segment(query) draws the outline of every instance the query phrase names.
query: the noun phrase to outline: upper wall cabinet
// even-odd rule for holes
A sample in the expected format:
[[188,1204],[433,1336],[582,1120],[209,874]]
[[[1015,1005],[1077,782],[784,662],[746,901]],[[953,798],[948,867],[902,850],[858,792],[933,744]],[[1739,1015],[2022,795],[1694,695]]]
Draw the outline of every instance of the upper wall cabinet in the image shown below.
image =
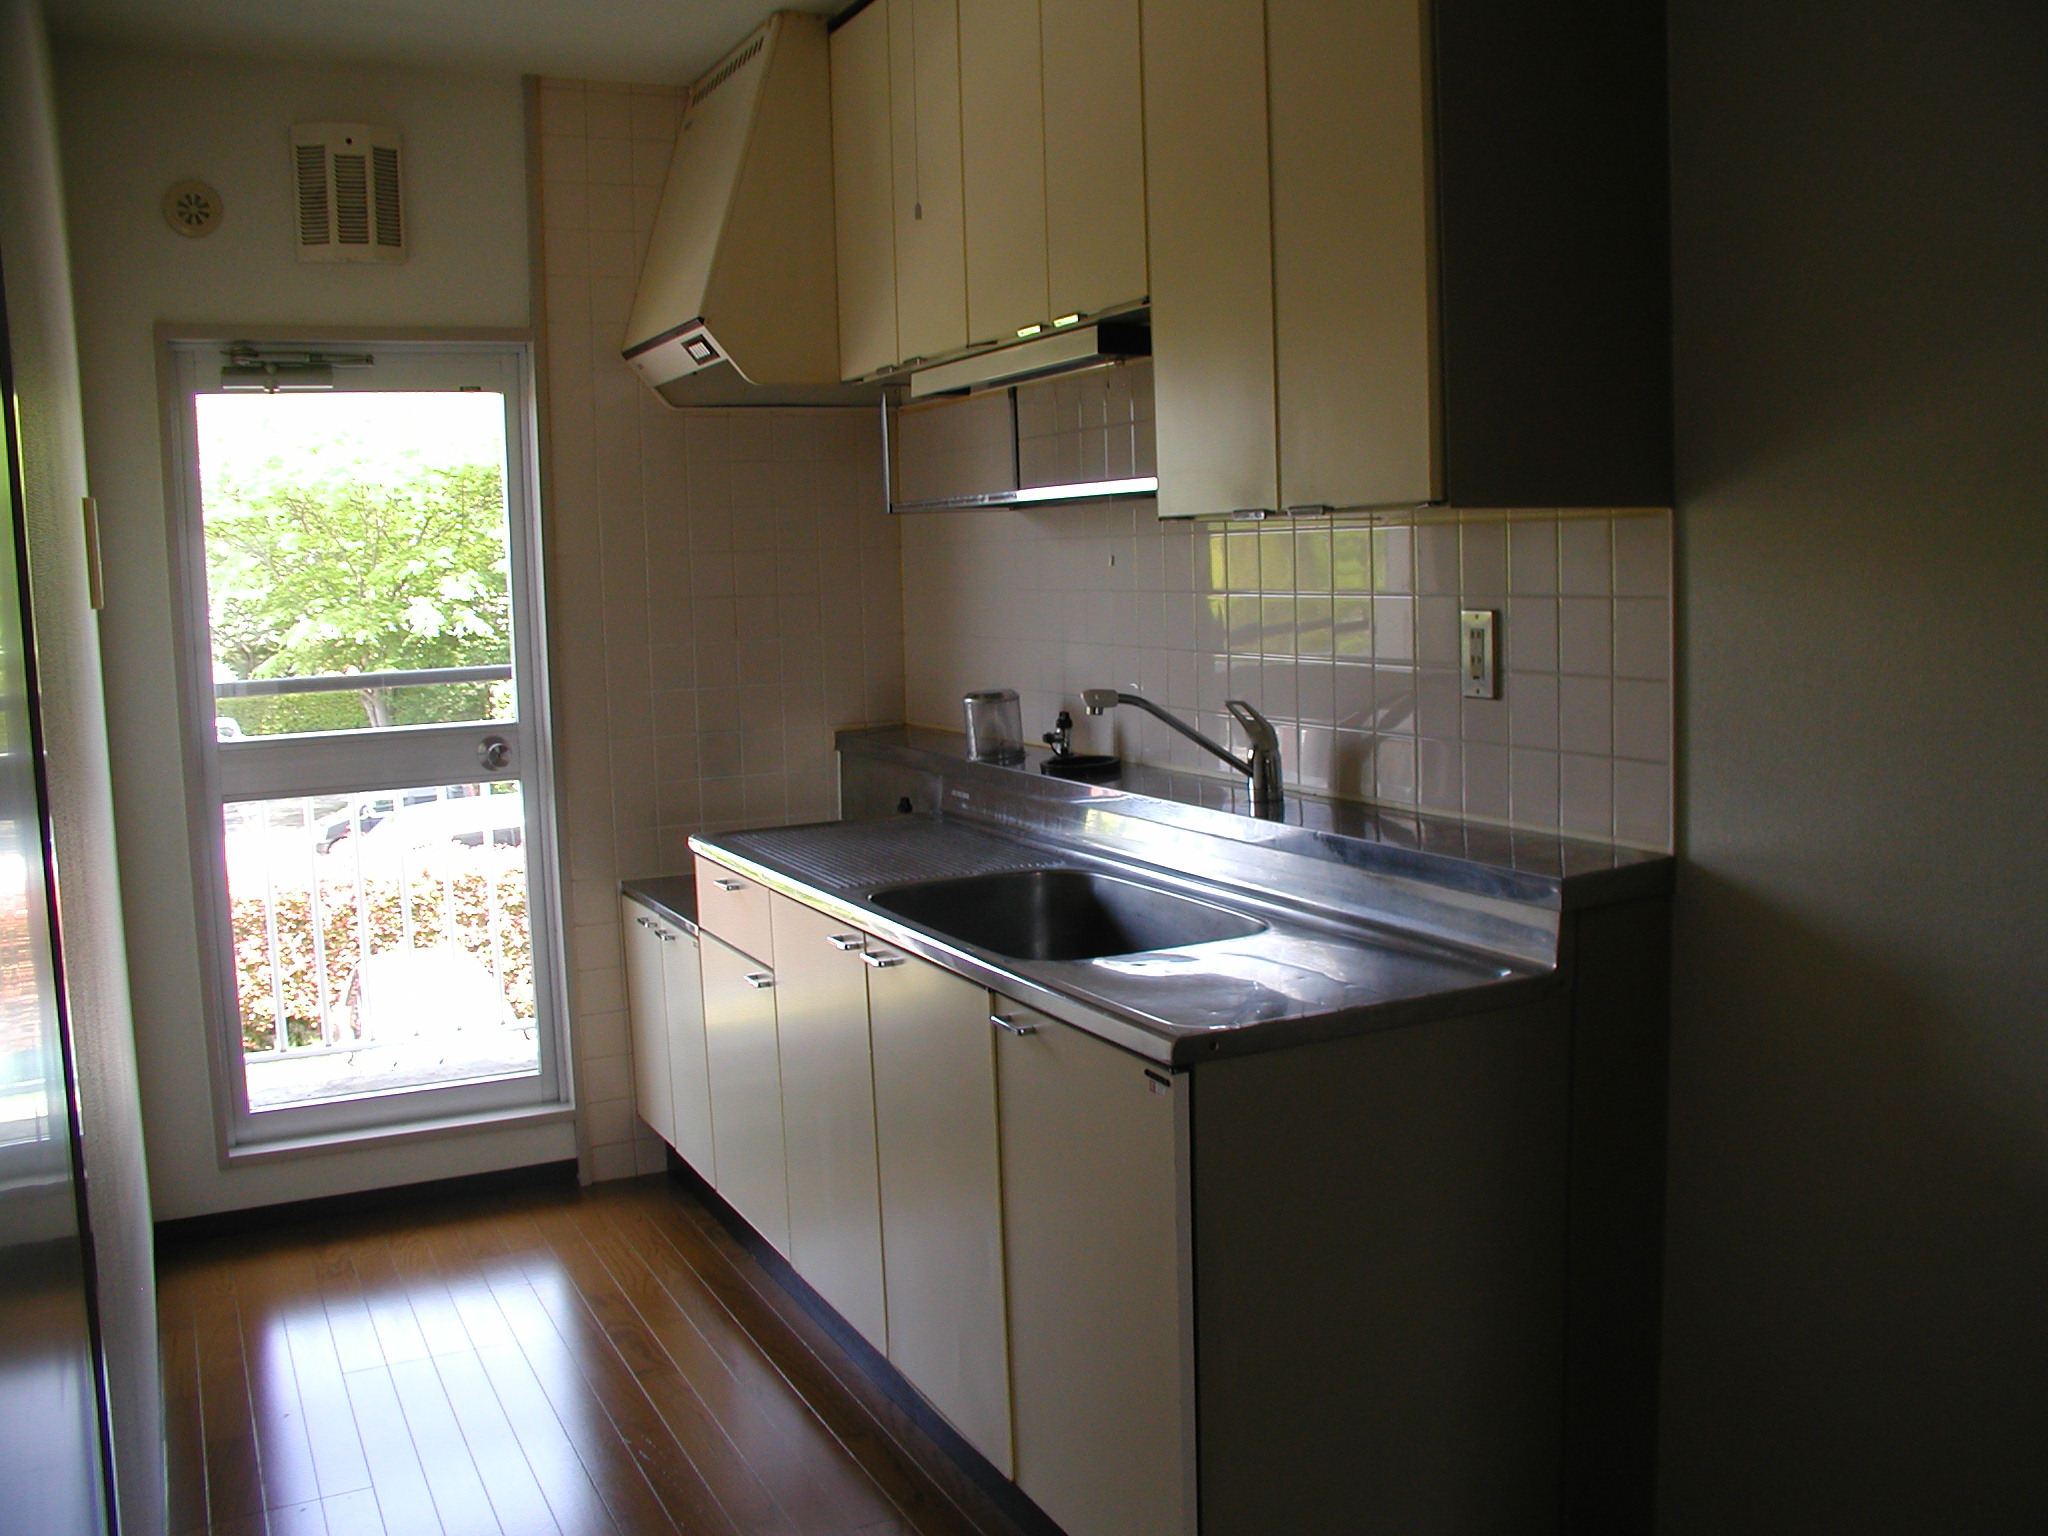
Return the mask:
[[842,374],[849,379],[1027,335],[1060,322],[1141,304],[1148,294],[1139,0],[874,0],[841,23],[831,35]]
[[1161,515],[1390,507],[1659,505],[1670,500],[1668,323],[1661,22],[1655,7],[1614,8],[1586,0],[1145,0],[1143,37],[1146,158]]
[[892,365],[900,355],[897,346],[896,272],[889,78],[889,0],[877,0],[829,35],[840,354],[842,377],[858,377]]

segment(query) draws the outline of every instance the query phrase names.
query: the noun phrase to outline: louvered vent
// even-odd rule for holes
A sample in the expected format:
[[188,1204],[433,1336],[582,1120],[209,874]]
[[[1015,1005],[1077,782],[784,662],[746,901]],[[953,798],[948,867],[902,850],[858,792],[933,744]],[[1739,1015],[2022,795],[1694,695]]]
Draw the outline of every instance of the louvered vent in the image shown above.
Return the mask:
[[402,192],[400,135],[394,130],[360,124],[316,123],[296,125],[292,131],[293,165],[296,180],[297,242],[301,261],[402,262],[406,255]]

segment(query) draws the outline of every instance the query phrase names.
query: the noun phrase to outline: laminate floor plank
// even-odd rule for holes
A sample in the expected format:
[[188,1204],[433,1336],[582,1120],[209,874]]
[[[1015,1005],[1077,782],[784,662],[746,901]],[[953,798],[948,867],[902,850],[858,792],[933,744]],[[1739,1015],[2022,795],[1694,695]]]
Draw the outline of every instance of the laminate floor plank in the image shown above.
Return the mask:
[[803,1400],[797,1388],[745,1338],[695,1273],[669,1245],[658,1241],[633,1242],[628,1235],[635,1208],[618,1200],[592,1198],[589,1208],[601,1219],[587,1224],[584,1236],[649,1329],[801,1531],[836,1536],[900,1514],[881,1486]]
[[569,1345],[561,1339],[511,1252],[503,1232],[495,1227],[470,1235],[479,1272],[515,1343],[478,1352],[502,1403],[520,1403],[526,1422],[538,1422],[525,1382],[530,1381],[569,1440],[616,1526],[626,1536],[660,1536],[680,1529],[661,1500],[645,1466],[583,1374]]
[[970,1536],[1016,1536],[955,1488],[962,1475],[690,1193],[658,1176],[584,1190],[529,1190],[321,1220],[168,1247],[159,1258],[159,1304],[172,1536]]
[[[678,1526],[696,1536],[737,1536],[738,1530],[682,1444],[676,1440],[638,1379],[613,1350],[611,1343],[587,1309],[555,1253],[529,1217],[511,1219],[513,1243],[538,1316],[526,1317],[520,1339],[541,1338],[543,1325],[554,1331]],[[517,1291],[501,1291],[501,1302],[519,1300]]]
[[796,1387],[806,1403],[877,1479],[921,1536],[1013,1536],[1017,1527],[986,1500],[898,1405],[856,1368],[830,1336],[761,1268],[704,1207],[687,1198],[673,1198],[653,1180],[637,1180],[613,1185],[605,1192],[643,1214],[649,1231],[673,1247],[714,1292],[752,1349],[769,1361]]
[[[435,1356],[434,1364],[451,1410],[505,1536],[564,1536],[564,1530],[526,1453],[525,1447],[500,1404],[477,1351]],[[579,1536],[573,1525],[565,1536]]]
[[348,1372],[345,1382],[354,1410],[380,1513],[388,1530],[439,1536],[444,1530],[389,1368],[381,1365]]
[[248,1385],[249,1412],[261,1464],[265,1508],[298,1506],[317,1501],[325,1491],[348,1491],[347,1487],[323,1488],[318,1477],[296,1370],[284,1319],[306,1284],[302,1265],[294,1265],[290,1254],[266,1254],[242,1265],[236,1275],[236,1308]]
[[624,1366],[632,1373],[736,1530],[755,1536],[799,1536],[797,1527],[733,1441],[727,1425],[714,1416],[585,1240],[581,1226],[565,1213],[541,1217],[541,1226],[585,1306]]

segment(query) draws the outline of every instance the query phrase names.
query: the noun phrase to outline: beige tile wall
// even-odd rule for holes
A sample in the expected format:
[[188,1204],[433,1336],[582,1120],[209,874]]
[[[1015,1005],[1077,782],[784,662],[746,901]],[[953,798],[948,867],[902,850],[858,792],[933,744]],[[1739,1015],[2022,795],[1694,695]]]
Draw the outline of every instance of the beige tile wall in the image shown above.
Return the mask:
[[[1159,521],[1147,500],[1105,506],[904,516],[902,528],[908,712],[913,721],[959,729],[959,696],[968,689],[1015,685],[1025,698],[1027,737],[1046,730],[1062,706],[1075,712],[1082,747],[1206,772],[1217,765],[1196,747],[1132,710],[1089,721],[1078,707],[1082,687],[1118,685],[1192,717],[1217,740],[1237,740],[1222,701],[1243,696],[1281,725],[1289,781],[1313,790],[1668,848],[1671,822],[1670,515],[1489,513],[1443,522],[1236,526]],[[1506,674],[1499,701],[1463,700],[1456,666],[1459,607],[1499,609]]]
[[545,510],[559,815],[569,882],[570,1002],[588,1172],[602,1179],[660,1167],[660,1147],[632,1114],[617,880],[683,870],[692,831],[825,818],[835,813],[833,728],[902,718],[902,654],[897,525],[881,508],[880,437],[872,410],[669,409],[629,373],[617,354],[677,124],[680,90],[547,81],[538,88],[547,438]]

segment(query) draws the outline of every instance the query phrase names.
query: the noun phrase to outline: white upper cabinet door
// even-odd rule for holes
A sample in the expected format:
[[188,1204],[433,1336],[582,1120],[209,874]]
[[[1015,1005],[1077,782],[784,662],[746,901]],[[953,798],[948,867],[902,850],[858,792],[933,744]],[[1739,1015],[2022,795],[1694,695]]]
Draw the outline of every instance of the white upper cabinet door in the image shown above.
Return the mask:
[[789,1207],[791,1265],[878,1349],[887,1350],[882,1258],[882,1240],[863,935],[818,911],[777,894],[772,897],[777,1011]]
[[754,959],[705,934],[701,943],[702,984],[717,1185],[718,1193],[786,1257],[789,1249],[789,1225],[773,974]]
[[1422,0],[1269,0],[1267,46],[1270,107],[1274,321],[1276,330],[1281,493],[1285,503],[1354,507],[1411,506],[1440,498],[1426,26]]
[[956,0],[889,0],[890,89],[899,361],[933,357],[961,349],[967,342],[964,234],[961,173],[961,104]]
[[672,1147],[676,1142],[664,979],[665,949],[669,946],[662,936],[675,928],[639,902],[622,896],[620,906],[624,936],[632,1062],[636,1108],[640,1118]]
[[1143,8],[1144,118],[1159,515],[1166,517],[1211,515],[1279,505],[1274,392],[1274,348],[1263,0],[1153,0]]
[[1176,1106],[1186,1083],[1082,1031],[998,998],[996,1011],[1036,1032],[999,1036],[998,1053],[1016,1481],[1070,1536],[1183,1536],[1191,1503],[1190,1383],[1185,1371],[1187,1324]]
[[1019,329],[1048,321],[1046,142],[1041,86],[1039,0],[958,0],[962,154],[968,339],[973,342],[1014,340]]
[[841,375],[850,379],[892,366],[900,356],[897,343],[895,223],[890,115],[889,11],[907,0],[875,0],[830,35],[834,186]]
[[949,972],[875,942],[869,946],[869,992],[886,1275],[889,1359],[966,1439],[1007,1476],[1012,1466],[995,1065],[987,992]]
[[690,1166],[715,1187],[716,1177],[700,967],[700,944],[696,936],[669,924],[676,937],[664,945],[663,967],[669,1072],[674,1110],[674,1134],[669,1143]]
[[1049,299],[1051,316],[1084,315],[1142,299],[1147,295],[1146,176],[1139,0],[1039,0],[1043,36],[1045,217],[1049,255]]

